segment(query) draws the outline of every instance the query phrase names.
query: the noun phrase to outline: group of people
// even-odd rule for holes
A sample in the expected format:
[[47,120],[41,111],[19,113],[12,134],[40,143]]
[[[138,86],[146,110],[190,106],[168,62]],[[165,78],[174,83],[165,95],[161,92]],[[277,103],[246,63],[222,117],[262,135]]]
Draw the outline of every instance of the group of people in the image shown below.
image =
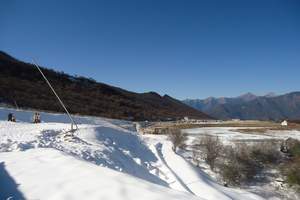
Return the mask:
[[[41,119],[40,114],[41,113],[35,112],[33,116],[32,121],[34,123],[41,123]],[[16,122],[16,118],[13,113],[9,113],[8,116],[8,121],[15,122]]]

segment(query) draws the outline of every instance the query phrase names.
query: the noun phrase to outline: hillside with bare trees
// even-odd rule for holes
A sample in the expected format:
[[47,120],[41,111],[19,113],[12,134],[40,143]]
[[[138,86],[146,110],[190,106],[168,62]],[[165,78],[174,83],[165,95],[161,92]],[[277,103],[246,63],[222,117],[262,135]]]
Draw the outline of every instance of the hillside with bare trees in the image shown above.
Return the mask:
[[[132,120],[168,120],[180,118],[187,116],[200,119],[207,119],[211,117],[188,106],[177,100],[167,95],[161,96],[155,92],[141,93],[136,93],[132,92],[105,84],[99,83],[92,79],[78,76],[73,76],[42,67],[43,71],[69,109],[71,113],[76,114],[100,116],[105,117]],[[22,62],[14,58],[3,52],[0,52],[0,102],[22,108],[31,108],[50,111],[61,112],[63,111],[56,99],[35,67],[31,64]]]

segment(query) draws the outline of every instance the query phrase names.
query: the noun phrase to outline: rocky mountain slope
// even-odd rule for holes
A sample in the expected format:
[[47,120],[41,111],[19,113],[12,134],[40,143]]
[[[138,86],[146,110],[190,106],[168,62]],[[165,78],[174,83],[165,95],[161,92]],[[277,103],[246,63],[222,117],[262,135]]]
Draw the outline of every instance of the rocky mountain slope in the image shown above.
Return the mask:
[[244,119],[274,120],[291,119],[300,119],[300,92],[293,92],[286,94],[277,96],[270,93],[264,96],[256,96],[250,93],[234,98],[215,98],[211,97],[203,100],[197,99],[193,100],[189,99],[182,101],[187,104],[216,118],[225,119],[231,119],[235,118]]

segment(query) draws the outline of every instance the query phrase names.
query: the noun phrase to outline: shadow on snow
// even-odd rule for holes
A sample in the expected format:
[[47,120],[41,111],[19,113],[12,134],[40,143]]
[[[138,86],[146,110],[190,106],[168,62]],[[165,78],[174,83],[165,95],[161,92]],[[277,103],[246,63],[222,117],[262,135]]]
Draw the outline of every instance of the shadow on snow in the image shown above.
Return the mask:
[[21,200],[25,200],[24,196],[23,195],[18,189],[18,185],[14,180],[8,173],[5,168],[5,165],[3,161],[1,164],[0,162],[0,199]]

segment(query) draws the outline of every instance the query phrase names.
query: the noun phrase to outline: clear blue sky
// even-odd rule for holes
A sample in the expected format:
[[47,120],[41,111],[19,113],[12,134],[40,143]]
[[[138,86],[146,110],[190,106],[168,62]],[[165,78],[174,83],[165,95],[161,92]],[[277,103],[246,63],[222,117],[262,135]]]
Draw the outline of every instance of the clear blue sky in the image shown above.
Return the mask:
[[70,73],[94,78],[98,81],[121,87],[125,89],[138,92],[155,91],[161,94],[168,94],[180,99],[189,98],[202,98],[210,96],[236,96],[242,93],[251,92],[261,95],[268,92],[283,93],[300,89],[300,0],[189,0],[140,0],[132,1],[128,0],[82,1],[51,0],[47,1],[34,0],[2,0],[0,7],[0,49],[19,59],[29,61],[34,56],[41,65]]

